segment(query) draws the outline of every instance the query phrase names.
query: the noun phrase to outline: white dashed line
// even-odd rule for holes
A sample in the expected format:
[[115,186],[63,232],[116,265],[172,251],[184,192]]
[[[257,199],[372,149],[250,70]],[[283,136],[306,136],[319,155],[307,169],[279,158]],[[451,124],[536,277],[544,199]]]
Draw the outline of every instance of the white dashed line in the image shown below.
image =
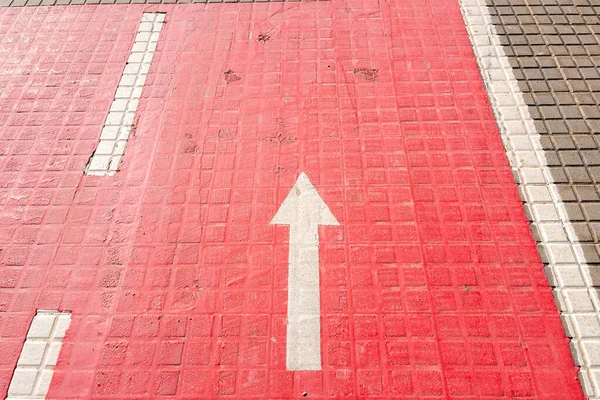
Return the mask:
[[47,395],[55,366],[62,346],[62,341],[71,321],[71,312],[39,310],[33,319],[24,344],[13,376],[9,388],[7,400],[28,399],[43,399]]
[[84,172],[88,175],[114,175],[117,170],[131,132],[135,113],[157,44],[160,32],[164,23],[165,13],[143,13],[136,37],[130,54],[100,136],[100,141],[95,151],[87,165]]

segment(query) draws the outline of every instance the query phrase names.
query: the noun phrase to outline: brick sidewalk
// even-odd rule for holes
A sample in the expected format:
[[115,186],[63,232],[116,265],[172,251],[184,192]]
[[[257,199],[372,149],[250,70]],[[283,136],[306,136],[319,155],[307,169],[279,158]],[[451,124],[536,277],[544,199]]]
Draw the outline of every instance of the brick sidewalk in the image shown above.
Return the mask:
[[[511,65],[538,134],[548,168],[547,180],[554,188],[554,199],[562,204],[563,217],[560,226],[551,221],[534,225],[534,235],[541,244],[542,258],[550,265],[548,276],[555,288],[555,294],[572,347],[576,363],[582,366],[582,379],[587,394],[594,398],[600,398],[600,303],[597,292],[600,285],[599,227],[600,217],[600,200],[598,189],[600,174],[600,152],[597,134],[600,128],[599,66],[600,44],[598,37],[600,30],[599,6],[588,0],[537,1],[531,0],[486,1],[501,43]],[[568,243],[572,250],[566,252],[552,252],[549,248],[563,248]],[[530,208],[529,217],[535,222],[536,218]],[[520,176],[521,183],[526,183],[526,178]]]

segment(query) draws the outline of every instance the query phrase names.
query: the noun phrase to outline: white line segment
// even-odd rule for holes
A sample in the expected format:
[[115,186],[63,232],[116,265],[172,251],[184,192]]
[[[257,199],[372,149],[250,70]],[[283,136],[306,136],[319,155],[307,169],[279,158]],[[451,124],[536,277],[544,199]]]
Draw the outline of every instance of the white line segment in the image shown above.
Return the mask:
[[306,175],[302,173],[272,220],[270,224],[290,225],[288,292],[288,314],[286,360],[287,370],[321,370],[320,290],[319,267],[319,244],[318,225],[340,225]]
[[157,44],[160,32],[164,24],[165,13],[143,13],[137,35],[117,89],[115,97],[112,103],[100,136],[100,141],[85,169],[84,173],[88,175],[114,175],[117,171],[132,129],[135,113]]
[[9,387],[7,400],[44,399],[48,393],[53,373],[53,369],[56,364],[62,345],[62,341],[71,321],[71,313],[45,310],[38,310],[33,319],[19,358]]
[[573,234],[575,230],[568,217],[566,209],[552,178],[541,141],[501,42],[494,25],[485,0],[460,0],[461,9],[473,48],[513,171],[519,180],[519,189],[534,231],[540,232],[542,255],[548,264],[548,274],[567,334],[571,339],[571,347],[575,362],[581,368],[579,375],[585,394],[594,399],[600,399],[600,360],[594,353],[600,348],[600,326],[598,322],[600,304],[581,245]]

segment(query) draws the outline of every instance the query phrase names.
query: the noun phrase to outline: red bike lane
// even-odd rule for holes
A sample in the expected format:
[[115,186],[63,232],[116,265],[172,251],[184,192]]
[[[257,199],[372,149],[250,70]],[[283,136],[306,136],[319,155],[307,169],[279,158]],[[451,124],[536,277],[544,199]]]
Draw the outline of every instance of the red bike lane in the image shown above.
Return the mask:
[[[0,396],[5,396],[30,323],[37,309],[71,310],[72,318],[47,398],[128,398],[174,396],[180,398],[511,398],[582,399],[569,347],[516,188],[459,9],[455,1],[385,1],[367,0],[253,4],[44,7],[0,10],[0,355]],[[318,228],[317,243],[320,367],[290,371],[288,337],[291,321],[288,297],[289,282],[308,277],[292,272],[290,228],[270,223],[303,172],[315,188],[305,196],[318,195],[337,221]],[[120,169],[114,176],[86,176],[83,171],[97,144],[143,12],[165,12],[166,17]]]

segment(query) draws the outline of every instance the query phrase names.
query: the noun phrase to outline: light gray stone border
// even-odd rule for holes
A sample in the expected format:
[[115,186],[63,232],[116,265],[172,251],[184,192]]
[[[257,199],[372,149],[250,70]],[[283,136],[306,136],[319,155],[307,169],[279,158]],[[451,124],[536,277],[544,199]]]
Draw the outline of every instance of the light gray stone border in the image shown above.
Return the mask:
[[88,175],[114,175],[117,171],[133,126],[134,118],[150,66],[165,19],[165,13],[155,12],[151,13],[143,13],[135,40],[119,83],[112,103],[100,136],[100,141],[97,147],[85,168],[84,173]]
[[9,387],[7,400],[36,399],[44,399],[48,392],[53,374],[53,369],[57,362],[63,339],[71,321],[71,313],[67,311],[38,310],[32,321]]
[[600,399],[600,304],[583,251],[551,175],[541,141],[503,47],[501,43],[484,0],[460,0],[461,10],[486,89],[494,112],[513,172],[519,184],[519,189],[527,214],[537,238],[543,260],[547,264],[546,272],[554,293],[567,335],[571,340],[571,349],[575,362],[580,368],[579,377],[585,394],[593,399]]

